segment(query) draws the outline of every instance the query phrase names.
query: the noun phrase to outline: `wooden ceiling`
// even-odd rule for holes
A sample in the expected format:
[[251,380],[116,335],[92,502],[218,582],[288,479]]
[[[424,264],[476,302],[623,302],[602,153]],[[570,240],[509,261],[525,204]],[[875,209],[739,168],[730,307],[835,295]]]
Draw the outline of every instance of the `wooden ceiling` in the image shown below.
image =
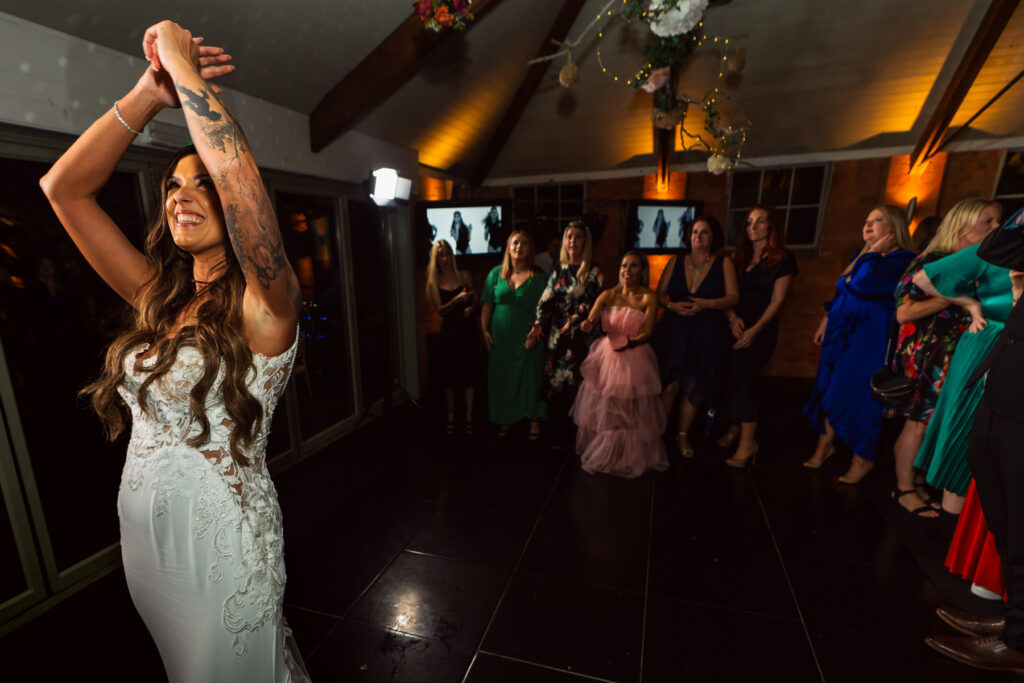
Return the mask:
[[[502,133],[492,163],[482,164],[500,125],[527,73],[527,64],[551,29],[566,0],[489,0],[491,4],[465,34],[451,35],[417,57],[414,69],[352,123],[356,130],[418,150],[421,163],[463,179],[487,164],[489,181],[605,172],[653,165],[650,96],[625,85],[640,64],[646,26],[619,22],[591,34],[574,56],[581,69],[579,83],[567,90],[558,84],[559,59],[546,69],[510,133]],[[743,156],[750,158],[794,157],[861,148],[914,147],[992,0],[734,0],[709,8],[704,26],[710,36],[748,36],[737,43],[747,59],[744,70],[718,86],[729,97],[722,110],[727,119],[751,121],[751,135]],[[269,0],[180,0],[169,10],[127,0],[0,0],[1,11],[134,55],[145,28],[170,10],[174,19],[230,50],[240,68],[223,85],[308,114],[411,15],[410,0],[297,0],[283,5]],[[954,127],[963,123],[1024,67],[1024,10],[1016,9],[951,121]],[[965,139],[1008,138],[1024,136],[1024,84],[1022,80],[973,123]],[[710,39],[683,69],[682,90],[700,95],[716,83],[723,45]],[[575,38],[607,0],[586,0],[567,37]]]

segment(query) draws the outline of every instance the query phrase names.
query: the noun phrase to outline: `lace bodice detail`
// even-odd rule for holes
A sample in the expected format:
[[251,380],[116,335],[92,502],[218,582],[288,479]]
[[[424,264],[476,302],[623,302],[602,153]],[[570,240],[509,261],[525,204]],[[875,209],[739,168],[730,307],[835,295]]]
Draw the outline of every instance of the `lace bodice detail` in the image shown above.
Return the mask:
[[[274,409],[286,387],[296,353],[299,336],[286,352],[272,357],[254,353],[245,385],[262,406],[260,431],[250,447],[242,450],[249,464],[239,467],[231,457],[229,444],[233,423],[227,412],[221,388],[225,373],[222,362],[204,403],[210,430],[206,442],[190,447],[188,441],[203,431],[191,408],[188,395],[205,371],[201,351],[188,345],[180,348],[171,369],[147,388],[146,411],[140,407],[136,393],[148,374],[134,370],[137,357],[149,348],[145,344],[125,356],[125,379],[118,390],[132,411],[132,432],[122,479],[122,493],[153,495],[153,517],[165,516],[175,496],[193,498],[191,533],[193,542],[212,543],[214,560],[205,570],[209,582],[233,581],[234,594],[224,603],[222,617],[225,628],[235,635],[233,649],[240,658],[248,651],[245,632],[254,632],[268,623],[280,623],[284,584],[282,521],[275,488],[265,465],[266,445]],[[152,367],[156,357],[143,360],[143,368]]]
[[[186,446],[189,440],[201,432],[201,425],[190,406],[189,393],[205,372],[201,351],[191,346],[181,346],[173,367],[162,377],[147,388],[147,412],[139,405],[137,397],[139,387],[148,375],[134,372],[136,358],[148,350],[150,345],[143,345],[125,357],[125,379],[118,391],[132,410],[132,432],[128,450],[129,457],[171,446]],[[244,504],[246,469],[252,474],[265,472],[265,450],[274,409],[288,382],[297,347],[298,335],[292,346],[282,354],[270,357],[254,353],[246,387],[262,406],[260,430],[252,445],[241,452],[249,461],[249,467],[238,468],[230,456],[229,444],[233,423],[228,414],[221,389],[224,378],[223,363],[205,399],[205,410],[210,429],[208,440],[196,447],[215,467]],[[143,367],[149,369],[156,362],[155,357],[143,360]]]

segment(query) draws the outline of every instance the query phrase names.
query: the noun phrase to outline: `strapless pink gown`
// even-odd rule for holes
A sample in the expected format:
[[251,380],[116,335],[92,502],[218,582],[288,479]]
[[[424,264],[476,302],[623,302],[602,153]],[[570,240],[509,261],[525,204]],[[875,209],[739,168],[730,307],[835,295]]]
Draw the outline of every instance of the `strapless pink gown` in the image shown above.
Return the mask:
[[583,469],[589,473],[600,472],[631,478],[638,477],[648,469],[664,470],[669,466],[662,437],[666,424],[666,417],[659,400],[661,385],[655,353],[648,343],[620,352],[614,351],[641,333],[645,315],[641,311],[626,307],[607,307],[602,313],[602,326],[607,335],[592,344],[589,354],[580,367],[583,381],[570,413],[578,428],[576,447]]

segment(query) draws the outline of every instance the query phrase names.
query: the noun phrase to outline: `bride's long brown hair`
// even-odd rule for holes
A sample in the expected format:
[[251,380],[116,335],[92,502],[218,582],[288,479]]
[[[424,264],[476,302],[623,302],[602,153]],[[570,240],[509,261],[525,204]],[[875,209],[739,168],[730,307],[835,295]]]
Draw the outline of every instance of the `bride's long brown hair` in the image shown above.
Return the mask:
[[125,358],[143,343],[157,346],[155,361],[148,370],[137,359],[134,368],[136,373],[147,375],[137,391],[139,406],[148,414],[148,389],[170,370],[181,346],[193,346],[202,353],[204,372],[189,393],[190,406],[202,429],[185,443],[197,448],[209,439],[210,426],[205,407],[205,400],[223,360],[224,378],[221,387],[227,412],[232,423],[229,445],[231,458],[239,465],[249,465],[242,450],[251,446],[261,427],[261,404],[247,389],[245,379],[253,364],[244,329],[242,304],[246,283],[236,255],[229,244],[225,249],[225,260],[217,278],[203,290],[205,299],[196,310],[197,321],[174,331],[178,316],[197,296],[193,276],[193,257],[174,243],[166,217],[167,184],[179,161],[197,151],[191,145],[179,151],[167,166],[161,181],[161,204],[147,231],[144,252],[154,268],[154,275],[137,294],[134,326],[114,340],[107,350],[104,370],[99,378],[81,390],[81,394],[90,398],[92,406],[102,421],[108,438],[114,441],[125,428],[125,405],[117,391],[125,376]]

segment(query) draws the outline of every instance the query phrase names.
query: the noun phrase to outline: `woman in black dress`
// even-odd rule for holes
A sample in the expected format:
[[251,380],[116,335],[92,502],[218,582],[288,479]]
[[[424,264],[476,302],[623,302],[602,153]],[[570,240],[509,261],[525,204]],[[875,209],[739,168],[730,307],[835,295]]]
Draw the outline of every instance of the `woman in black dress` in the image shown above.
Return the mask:
[[737,272],[740,296],[738,305],[725,312],[734,341],[730,355],[730,370],[728,386],[730,428],[719,441],[719,446],[730,447],[739,439],[737,450],[725,463],[741,469],[752,462],[758,450],[756,441],[757,409],[753,395],[756,379],[770,358],[776,346],[778,335],[778,313],[786,296],[793,276],[798,273],[795,257],[783,246],[784,238],[772,207],[756,205],[747,213],[744,230],[739,233],[733,255]]
[[460,211],[455,211],[453,215],[453,219],[450,232],[451,238],[454,242],[456,250],[460,254],[464,254],[468,252],[470,246],[471,226],[463,221]]
[[656,334],[656,348],[664,387],[661,397],[663,407],[668,415],[677,395],[681,393],[677,442],[681,453],[685,458],[695,455],[687,434],[699,407],[705,407],[711,415],[718,407],[718,388],[722,381],[724,357],[722,347],[727,333],[722,311],[736,305],[739,296],[735,268],[731,259],[720,254],[724,244],[724,234],[719,222],[711,216],[701,216],[690,225],[685,235],[689,253],[670,260],[662,274],[657,291],[658,301],[665,309]]
[[446,434],[453,434],[455,430],[455,390],[463,390],[465,406],[465,433],[473,433],[472,410],[474,397],[473,378],[479,345],[476,320],[472,314],[475,307],[475,299],[471,279],[468,273],[457,269],[455,256],[449,243],[444,240],[437,240],[432,247],[427,272],[426,297],[442,317],[439,348],[441,353],[441,375],[446,397]]

